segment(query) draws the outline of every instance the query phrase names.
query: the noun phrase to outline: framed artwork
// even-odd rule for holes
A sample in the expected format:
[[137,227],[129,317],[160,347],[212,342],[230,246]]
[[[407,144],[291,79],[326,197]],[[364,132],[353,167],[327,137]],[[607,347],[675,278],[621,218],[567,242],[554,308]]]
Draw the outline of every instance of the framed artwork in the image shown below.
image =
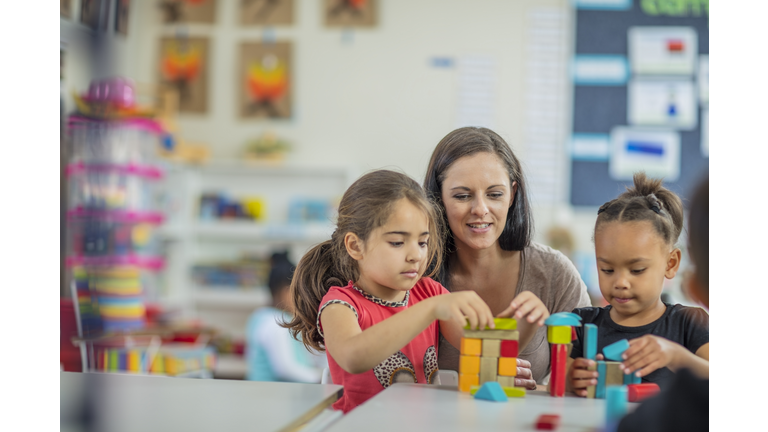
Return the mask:
[[115,28],[115,32],[120,34],[127,35],[128,33],[128,22],[130,10],[130,0],[116,0]]
[[292,47],[291,42],[245,42],[240,45],[240,66],[238,70],[238,76],[240,99],[240,117],[245,118],[271,118],[275,119],[290,118],[292,114],[292,83],[291,79],[292,71],[292,65],[291,61]]
[[70,18],[71,16],[71,0],[60,0],[60,16],[63,17]]
[[261,25],[265,26],[284,25],[289,25],[293,24],[294,7],[294,0],[241,0],[239,13],[241,25]]
[[160,40],[160,61],[159,65],[160,83],[173,88],[179,92],[179,112],[186,113],[205,113],[207,109],[207,90],[208,56],[209,42],[207,37],[167,37]]
[[324,0],[324,7],[325,25],[329,27],[374,27],[377,23],[377,15],[378,7],[377,0]]
[[80,21],[87,26],[94,30],[106,31],[109,13],[110,4],[110,0],[81,0],[81,10]]
[[180,23],[192,23],[213,24],[215,20],[216,0],[161,0],[160,4],[163,14],[163,23],[167,24]]

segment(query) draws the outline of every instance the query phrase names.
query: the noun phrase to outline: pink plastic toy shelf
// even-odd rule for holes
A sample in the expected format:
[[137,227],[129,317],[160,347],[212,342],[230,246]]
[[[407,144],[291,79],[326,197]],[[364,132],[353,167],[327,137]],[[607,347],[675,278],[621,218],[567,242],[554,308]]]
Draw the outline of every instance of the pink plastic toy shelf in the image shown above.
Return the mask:
[[67,177],[92,172],[106,173],[115,172],[125,175],[133,175],[148,178],[154,180],[163,178],[163,170],[157,167],[146,165],[132,164],[134,163],[124,164],[109,164],[105,163],[95,164],[88,164],[80,162],[71,164],[66,167],[65,174]]
[[160,257],[147,257],[130,254],[125,256],[70,256],[66,258],[65,263],[67,267],[87,266],[91,267],[104,266],[133,266],[155,271],[161,270],[165,265],[165,260]]
[[116,120],[101,120],[80,116],[70,116],[68,122],[68,128],[74,128],[92,126],[98,126],[131,127],[145,130],[152,133],[159,135],[165,133],[162,127],[157,121],[147,118],[136,117],[132,118]]
[[161,224],[164,220],[164,214],[157,212],[148,212],[121,210],[93,210],[78,207],[67,211],[67,219],[72,220],[91,219],[106,220],[127,223],[144,223]]

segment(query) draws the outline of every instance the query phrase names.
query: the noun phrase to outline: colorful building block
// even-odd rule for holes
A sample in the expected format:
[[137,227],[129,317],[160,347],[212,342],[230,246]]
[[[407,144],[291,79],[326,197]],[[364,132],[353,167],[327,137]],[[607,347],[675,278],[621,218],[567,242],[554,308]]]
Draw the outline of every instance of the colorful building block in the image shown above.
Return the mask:
[[487,382],[481,385],[480,387],[474,395],[475,399],[479,399],[492,401],[497,402],[505,402],[509,400],[507,396],[502,388],[499,383],[493,381],[491,382]]
[[470,392],[471,386],[479,386],[479,374],[463,374],[459,373],[459,390],[463,392]]
[[605,361],[606,367],[606,375],[605,379],[606,387],[608,386],[615,385],[620,386],[624,384],[624,374],[621,368],[621,362]]
[[606,359],[607,360],[622,361],[622,355],[629,347],[629,343],[627,339],[623,339],[619,341],[607,346],[603,349],[603,353]]
[[639,384],[642,382],[642,378],[635,375],[635,373],[631,373],[627,374],[624,374],[623,384],[627,385],[632,384]]
[[464,330],[464,338],[489,339],[512,340],[519,340],[519,334],[518,330]]
[[[587,386],[587,398],[592,398],[592,399],[596,398],[596,391],[597,385],[592,385],[594,386]],[[597,365],[596,363],[593,365],[588,367],[589,372],[590,371],[597,371]]]
[[[502,389],[507,396],[508,397],[525,397],[526,391],[523,387],[505,386],[501,383]],[[480,389],[480,386],[472,386],[470,390],[470,394],[473,395]]]
[[559,312],[549,316],[545,321],[544,324],[548,326],[580,326],[582,318],[578,315],[574,313],[570,312]]
[[551,371],[549,385],[549,391],[551,396],[559,397],[563,397],[565,393],[565,389],[567,369],[567,345],[559,344],[553,344],[551,347]]
[[[516,330],[517,328],[517,320],[513,318],[494,318],[494,322],[495,328],[491,329],[487,325],[484,330]],[[465,330],[470,330],[470,326],[468,320],[464,327]]]
[[519,354],[519,341],[515,340],[502,340],[500,343],[500,357],[512,357],[517,358]]
[[584,334],[583,340],[584,340],[583,346],[584,348],[583,352],[584,358],[591,360],[595,360],[597,352],[597,346],[598,330],[596,325],[592,324],[585,324],[583,332]]
[[496,382],[496,380],[498,373],[497,357],[480,357],[480,363],[479,384],[481,385],[487,382],[491,381]]
[[476,356],[469,356],[461,355],[459,361],[459,373],[466,374],[480,374],[480,357]]
[[482,339],[482,357],[500,357],[500,348],[501,340],[497,339]]
[[537,418],[536,423],[536,430],[555,430],[559,427],[560,421],[560,416],[555,414],[542,414]]
[[469,338],[465,336],[461,340],[460,354],[467,355],[480,356],[482,352],[482,340],[474,338]]
[[497,377],[497,382],[504,387],[514,387],[515,385],[515,377],[513,376],[504,376],[500,375],[498,376]]
[[628,397],[628,402],[639,402],[658,393],[660,389],[658,385],[654,383],[645,383],[641,384],[633,384],[627,385]]
[[547,331],[547,336],[549,344],[567,344],[571,343],[571,326],[548,326]]
[[595,398],[600,399],[604,399],[605,397],[606,385],[605,387],[606,369],[606,365],[604,361],[597,361],[597,368],[599,376],[598,377],[598,382],[595,391]]
[[627,394],[628,392],[627,387],[622,385],[623,386],[608,386],[606,389],[606,422],[609,423],[616,422],[622,418],[627,412]]
[[517,358],[506,357],[498,358],[498,370],[497,374],[501,376],[513,377],[516,376],[517,370]]

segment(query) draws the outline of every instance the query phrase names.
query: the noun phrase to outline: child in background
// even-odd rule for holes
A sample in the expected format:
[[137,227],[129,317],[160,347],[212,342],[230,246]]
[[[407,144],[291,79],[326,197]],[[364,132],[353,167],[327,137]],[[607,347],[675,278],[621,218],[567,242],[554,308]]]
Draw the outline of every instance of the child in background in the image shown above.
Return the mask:
[[[623,418],[618,425],[618,432],[652,431],[667,432],[688,430],[709,431],[709,381],[707,377],[697,377],[685,368],[678,372],[668,389],[653,397],[643,401],[637,409]],[[689,235],[688,244],[694,271],[687,288],[689,294],[708,309],[709,305],[709,280],[708,273],[709,255],[709,195],[708,178],[697,189],[691,202],[688,227]]]
[[[598,326],[597,351],[601,352],[604,347],[623,339],[628,339],[630,345],[623,355],[622,370],[642,378],[642,382],[654,382],[664,389],[677,371],[683,368],[689,368],[701,376],[708,377],[709,367],[708,314],[702,309],[664,303],[660,298],[664,280],[673,278],[680,267],[681,251],[675,245],[683,227],[683,209],[681,199],[672,192],[662,187],[662,181],[647,178],[644,173],[635,173],[634,187],[600,207],[595,227],[594,238],[600,290],[609,305],[602,308],[578,308],[573,311],[583,318],[582,324],[592,323]],[[576,395],[587,396],[587,386],[597,385],[597,372],[586,370],[596,362],[583,358],[583,327],[576,327],[577,339],[573,343],[571,356],[574,360],[570,366],[568,383]],[[598,360],[602,360],[602,354],[598,354]]]
[[442,285],[423,275],[429,263],[440,262],[440,237],[436,231],[436,215],[421,186],[406,175],[385,170],[365,174],[348,188],[339,205],[337,227],[331,239],[310,250],[299,262],[291,287],[296,316],[287,326],[295,337],[300,335],[308,349],[326,351],[333,383],[344,385],[344,394],[332,407],[346,413],[395,382],[432,383],[436,377],[439,330],[453,346],[458,346],[467,320],[472,328],[494,327],[493,317],[489,308],[474,291],[448,292]]
[[300,342],[291,337],[290,332],[278,324],[292,316],[292,305],[290,299],[290,285],[294,266],[288,259],[286,252],[272,254],[268,285],[273,299],[272,307],[264,307],[251,314],[246,329],[246,350],[247,370],[246,379],[254,381],[274,381],[316,383],[320,383],[323,369],[327,364],[325,356],[309,353]]

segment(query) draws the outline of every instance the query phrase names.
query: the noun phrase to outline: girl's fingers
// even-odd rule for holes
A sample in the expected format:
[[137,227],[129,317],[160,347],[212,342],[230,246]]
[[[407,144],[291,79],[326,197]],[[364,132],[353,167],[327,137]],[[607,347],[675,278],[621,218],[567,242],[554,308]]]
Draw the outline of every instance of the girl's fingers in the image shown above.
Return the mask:
[[470,329],[474,330],[479,328],[478,327],[478,317],[476,312],[471,308],[460,308],[463,309],[467,309],[462,311],[466,315],[468,322],[469,320]]

